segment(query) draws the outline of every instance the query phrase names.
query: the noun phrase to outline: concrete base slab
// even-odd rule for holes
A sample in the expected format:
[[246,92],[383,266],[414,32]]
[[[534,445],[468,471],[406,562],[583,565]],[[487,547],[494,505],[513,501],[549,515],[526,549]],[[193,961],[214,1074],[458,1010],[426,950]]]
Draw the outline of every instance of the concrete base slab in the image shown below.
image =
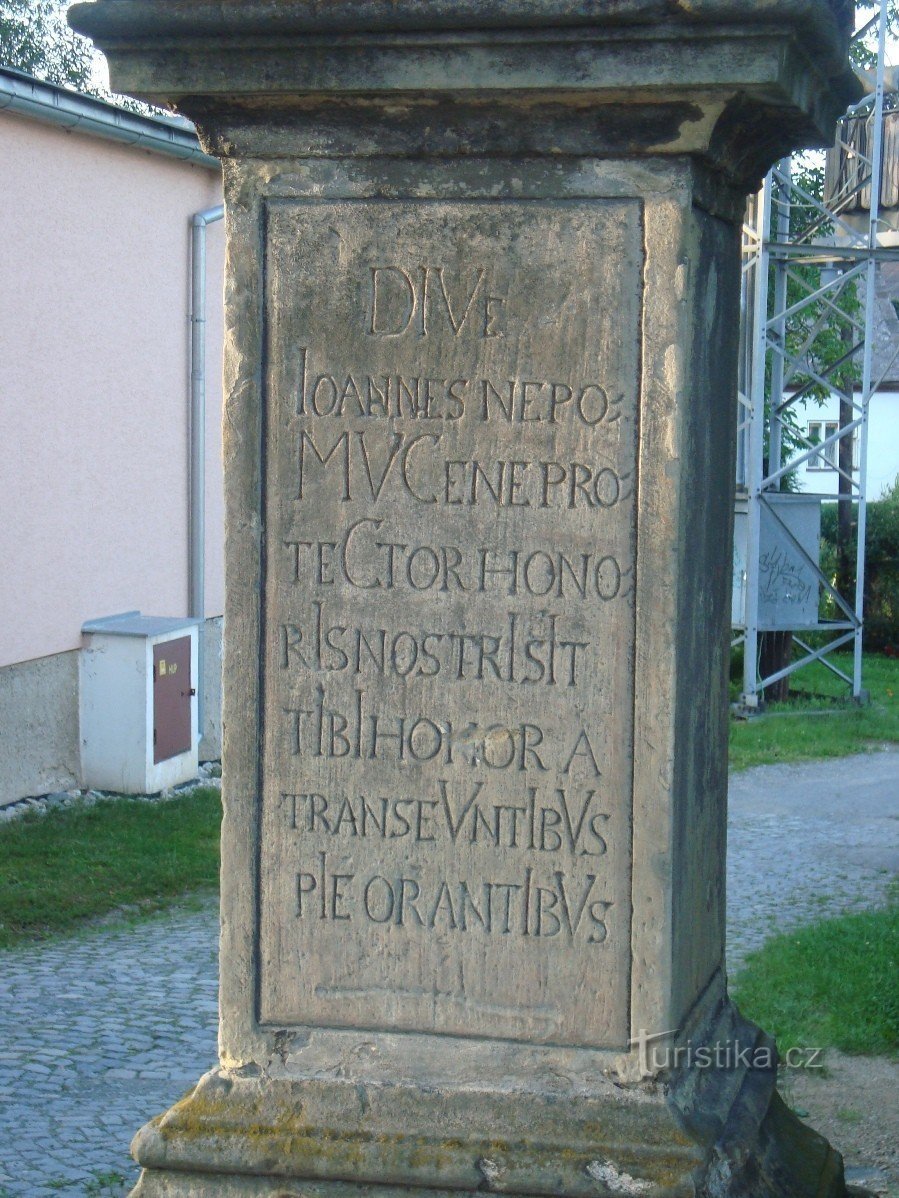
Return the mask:
[[81,776],[78,717],[79,653],[75,651],[11,665],[0,669],[0,807],[16,802],[24,797],[68,789],[79,785]]

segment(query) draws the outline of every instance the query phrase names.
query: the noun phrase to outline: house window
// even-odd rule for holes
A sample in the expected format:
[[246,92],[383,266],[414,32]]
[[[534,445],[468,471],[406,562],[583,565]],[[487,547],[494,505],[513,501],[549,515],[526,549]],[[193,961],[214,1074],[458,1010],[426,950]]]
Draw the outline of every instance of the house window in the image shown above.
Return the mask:
[[[838,468],[840,440],[834,440],[808,459],[808,470],[834,471]],[[835,435],[840,427],[837,421],[819,421],[808,422],[808,440],[811,445],[816,445]],[[856,470],[858,466],[858,439],[854,431],[851,435],[852,441],[852,469]]]

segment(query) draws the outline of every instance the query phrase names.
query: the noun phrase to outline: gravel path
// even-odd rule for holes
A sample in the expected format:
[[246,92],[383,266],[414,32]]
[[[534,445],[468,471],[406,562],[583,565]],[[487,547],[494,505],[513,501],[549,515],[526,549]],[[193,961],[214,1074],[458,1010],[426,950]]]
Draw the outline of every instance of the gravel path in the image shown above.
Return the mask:
[[[0,954],[0,1198],[89,1198],[124,1194],[137,1174],[128,1154],[129,1139],[143,1122],[175,1101],[216,1059],[216,904],[212,901],[128,926],[96,927],[76,937]],[[823,915],[879,902],[891,873],[899,870],[899,751],[805,765],[759,767],[732,779],[729,860],[729,964],[732,969],[772,931]]]

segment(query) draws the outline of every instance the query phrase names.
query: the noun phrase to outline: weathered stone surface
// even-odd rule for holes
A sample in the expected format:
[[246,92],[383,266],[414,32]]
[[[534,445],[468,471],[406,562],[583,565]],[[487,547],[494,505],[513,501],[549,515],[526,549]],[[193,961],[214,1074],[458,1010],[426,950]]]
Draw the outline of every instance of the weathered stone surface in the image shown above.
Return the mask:
[[[605,1065],[625,1072],[632,1029],[677,1027],[719,974],[723,953],[725,641],[707,628],[726,628],[728,576],[717,553],[729,530],[729,477],[713,465],[732,456],[734,406],[713,399],[727,392],[736,340],[718,296],[736,285],[735,232],[691,203],[699,177],[688,164],[566,174],[566,185],[534,163],[517,170],[519,199],[499,205],[481,188],[465,202],[440,200],[430,179],[400,202],[354,195],[350,171],[336,164],[311,196],[307,173],[248,163],[228,173],[235,313],[233,437],[232,543],[240,546],[227,621],[241,682],[231,687],[226,740],[231,746],[223,883],[226,949],[222,985],[224,1062],[236,1065],[267,1059],[293,1028],[330,1028],[338,1057],[341,1026],[485,1036],[483,1055],[495,1036],[619,1050]],[[493,271],[491,314],[521,313],[500,338],[452,331],[440,277],[457,323],[460,297]],[[358,416],[354,388],[369,400],[368,377],[396,404],[398,377],[421,396],[431,388],[430,416]],[[429,279],[428,333],[372,336],[406,318],[402,270],[417,281],[429,257],[442,271]],[[387,650],[399,632],[406,655],[430,633],[427,649],[445,674],[403,677],[409,658]],[[510,612],[516,619],[516,644],[536,642],[507,680]],[[555,686],[517,680],[548,672],[547,629],[555,616]],[[711,508],[699,514],[676,496],[701,483]],[[556,871],[582,911],[568,931]],[[543,892],[539,930],[532,891],[523,933],[527,871]],[[547,415],[556,383],[557,422],[519,420],[527,393],[529,415]],[[483,657],[483,634],[499,638],[496,674]],[[704,688],[710,703],[698,712],[686,679]],[[465,240],[475,240],[474,267],[463,267]],[[466,635],[463,679],[456,678],[461,633]],[[385,674],[379,673],[380,629],[385,629]],[[321,286],[324,255],[332,255],[328,285]],[[320,852],[332,863],[321,887]],[[521,985],[530,1008],[513,1006]],[[485,882],[493,906],[487,934]]]
[[117,87],[182,109],[199,123],[210,147],[222,157],[330,157],[344,152],[360,158],[389,154],[465,157],[483,154],[604,155],[694,154],[705,158],[744,189],[753,185],[771,162],[799,144],[821,144],[831,138],[834,121],[859,92],[845,63],[853,5],[845,0],[765,0],[749,5],[731,0],[672,5],[662,0],[511,0],[507,2],[406,0],[252,2],[193,0],[102,0],[74,8],[71,19],[106,48]]
[[268,423],[265,708],[269,715],[262,763],[260,1013],[264,1023],[384,1028],[626,1048],[630,949],[630,859],[637,403],[643,245],[639,202],[274,202],[267,210],[266,301],[272,407]]
[[[584,1068],[584,1062],[556,1055],[548,1073],[539,1053],[525,1048],[518,1075],[495,1054],[481,1054],[477,1082],[466,1052],[435,1088],[426,1062],[416,1073],[396,1047],[380,1061],[373,1045],[360,1037],[337,1074],[316,1046],[267,1070],[213,1071],[185,1100],[141,1131],[135,1142],[135,1153],[147,1169],[137,1194],[213,1195],[224,1173],[233,1179],[234,1193],[269,1193],[273,1178],[306,1178],[324,1193],[365,1193],[371,1182],[390,1187],[402,1181],[422,1194],[483,1190],[509,1194],[631,1195],[779,1198],[843,1194],[842,1161],[825,1140],[794,1118],[774,1090],[775,1055],[772,1042],[722,1001],[679,1046],[727,1063],[716,1069],[695,1068],[696,1056],[666,1071],[669,1083],[624,1087]],[[753,1063],[748,1067],[734,1056],[737,1051]],[[237,1183],[243,1173],[259,1180]]]
[[[778,1104],[771,1043],[728,1003],[723,970],[726,713],[739,229],[743,192],[781,151],[823,136],[853,87],[843,67],[846,11],[823,2],[691,5],[550,3],[199,4],[104,1],[75,13],[110,52],[114,85],[178,105],[224,162],[229,241],[225,445],[228,505],[220,1068],[135,1140],[143,1195],[358,1193],[370,1187],[566,1195],[701,1195],[713,1198],[840,1198],[841,1159]],[[684,1050],[679,1058],[646,1056],[647,1040]],[[738,1043],[762,1053],[762,1064],[730,1059]],[[696,1067],[699,1046],[725,1062]]]

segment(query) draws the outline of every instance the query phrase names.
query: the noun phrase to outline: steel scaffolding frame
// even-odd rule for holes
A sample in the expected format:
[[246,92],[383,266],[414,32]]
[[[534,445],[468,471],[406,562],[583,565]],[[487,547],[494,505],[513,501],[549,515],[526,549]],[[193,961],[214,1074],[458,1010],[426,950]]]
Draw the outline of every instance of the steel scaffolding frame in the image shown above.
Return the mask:
[[[858,162],[858,169],[834,195],[818,199],[795,178],[793,159],[782,160],[767,176],[760,192],[750,201],[743,229],[742,309],[738,396],[737,489],[746,499],[746,549],[742,622],[735,620],[733,645],[744,644],[743,707],[758,708],[766,688],[818,660],[841,679],[857,701],[862,697],[862,654],[868,414],[870,399],[887,374],[872,378],[877,262],[899,258],[899,249],[879,246],[887,20],[887,0],[879,0],[878,49],[874,90],[846,115],[872,114],[873,126],[869,156],[841,139],[841,148]],[[794,534],[772,499],[792,471],[823,453],[834,463],[858,512],[854,595],[842,595]],[[801,655],[765,676],[760,669],[759,593],[761,574],[761,529],[764,509],[830,600],[835,616],[791,630]],[[791,413],[818,388],[837,396],[851,418],[819,442],[801,434]],[[817,364],[813,346],[827,327],[840,330],[840,352]],[[844,217],[846,209],[861,192],[870,193],[869,220],[862,231]],[[845,471],[838,444],[848,438],[858,439],[858,468]],[[854,651],[851,676],[830,658],[851,643]],[[816,646],[799,633],[824,633],[824,643]],[[802,336],[788,338],[788,330],[797,320],[803,324]]]

